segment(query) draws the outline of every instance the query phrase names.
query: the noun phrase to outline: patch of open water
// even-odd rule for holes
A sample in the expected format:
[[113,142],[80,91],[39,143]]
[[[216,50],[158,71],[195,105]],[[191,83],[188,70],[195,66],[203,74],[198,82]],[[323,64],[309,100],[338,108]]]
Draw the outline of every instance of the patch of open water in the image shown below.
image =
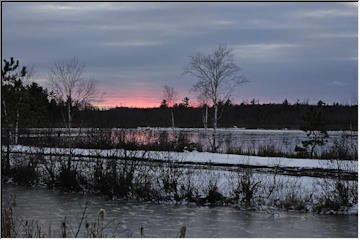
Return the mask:
[[[4,207],[9,196],[16,195],[15,216],[25,219],[36,219],[46,230],[50,224],[53,229],[58,229],[65,216],[73,232],[76,232],[85,204],[88,200],[87,221],[92,222],[97,221],[99,209],[106,209],[104,225],[109,224],[105,231],[105,236],[110,238],[114,232],[116,237],[140,237],[140,229],[142,225],[144,237],[176,237],[181,227],[186,224],[186,237],[357,237],[358,231],[358,215],[321,215],[306,213],[276,211],[272,213],[259,211],[244,211],[231,207],[224,206],[218,207],[211,207],[201,206],[161,204],[131,201],[113,200],[105,197],[92,195],[87,196],[76,193],[66,193],[39,188],[32,188],[7,184],[2,184],[2,207]],[[83,229],[80,234],[84,233]]]

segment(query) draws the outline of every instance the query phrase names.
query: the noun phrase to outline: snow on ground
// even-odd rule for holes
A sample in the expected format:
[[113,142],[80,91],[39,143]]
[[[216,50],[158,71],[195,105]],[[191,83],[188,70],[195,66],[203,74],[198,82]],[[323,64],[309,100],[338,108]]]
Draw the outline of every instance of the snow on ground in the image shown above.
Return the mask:
[[[280,166],[295,167],[304,167],[309,168],[316,167],[328,169],[333,161],[323,160],[301,159],[277,158],[248,156],[224,154],[196,152],[160,152],[152,151],[148,152],[142,151],[126,151],[122,149],[111,149],[107,150],[95,149],[72,149],[73,154],[81,158],[84,157],[84,162],[89,157],[94,156],[105,157],[124,157],[124,155],[140,157],[155,160],[168,160],[206,163],[210,161],[214,163],[233,164],[246,164],[258,166],[277,166],[280,162]],[[271,173],[255,172],[250,174],[252,183],[259,182],[261,187],[257,190],[257,196],[262,196],[258,199],[265,201],[256,203],[259,209],[266,209],[273,204],[276,199],[285,200],[289,194],[299,199],[305,199],[311,196],[315,199],[319,199],[324,190],[324,186],[328,186],[330,193],[335,184],[333,184],[336,179],[328,179],[304,176],[275,175]],[[221,168],[208,168],[210,169],[185,168],[184,172],[177,176],[178,183],[186,183],[189,177],[193,185],[199,192],[202,197],[206,196],[210,182],[215,183],[220,193],[227,197],[231,197],[236,186],[243,172],[234,172]],[[42,148],[17,145],[13,145],[10,152],[38,153],[51,154],[66,154],[70,150],[62,148]],[[164,164],[164,170],[152,168],[153,174],[151,178],[155,186],[161,176],[163,171],[168,172],[171,165]],[[81,170],[83,174],[89,174],[95,163],[93,160],[90,164],[81,165]],[[340,161],[339,166],[348,165],[350,164],[353,170],[357,173],[357,162],[353,161]],[[357,214],[357,205],[345,210],[344,214]],[[272,196],[269,200],[269,189],[274,189]],[[306,209],[311,210],[309,203],[307,203]],[[148,172],[143,167],[140,172]],[[348,181],[350,185],[354,181]],[[3,145],[3,150],[6,150]]]
[[349,208],[347,212],[349,214],[353,214],[354,215],[358,213],[358,204],[355,204],[355,205]]
[[[292,158],[270,157],[249,156],[241,155],[216,153],[200,152],[195,151],[191,152],[177,152],[155,151],[148,151],[138,150],[134,151],[119,149],[109,149],[105,150],[97,149],[80,149],[76,148],[72,150],[73,155],[88,157],[93,157],[97,156],[102,157],[116,157],[120,158],[126,156],[130,156],[144,159],[159,160],[167,160],[183,162],[202,163],[212,163],[228,165],[241,165],[275,167],[312,168],[327,169],[339,169],[351,172],[357,172],[358,166],[357,161],[335,160],[296,159]],[[42,148],[19,145],[12,145],[10,152],[20,152],[35,153],[42,151],[46,154],[66,154],[69,150],[65,148]],[[7,150],[3,145],[3,151]]]

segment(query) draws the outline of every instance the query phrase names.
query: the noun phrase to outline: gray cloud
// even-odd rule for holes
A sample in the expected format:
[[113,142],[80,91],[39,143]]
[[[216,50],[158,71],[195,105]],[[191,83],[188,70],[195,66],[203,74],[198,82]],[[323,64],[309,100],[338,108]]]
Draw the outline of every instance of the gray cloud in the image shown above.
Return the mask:
[[[113,98],[125,99],[139,92],[138,96],[147,99],[157,99],[164,84],[172,85],[178,89],[180,95],[190,95],[195,98],[189,90],[195,80],[181,74],[191,55],[200,52],[207,53],[220,44],[226,44],[234,49],[235,58],[250,83],[235,91],[234,102],[254,98],[266,101],[282,101],[285,97],[292,101],[302,99],[347,102],[350,95],[357,95],[357,4],[346,3],[146,3],[25,3],[7,2],[2,4],[3,8],[2,24],[3,30],[3,58],[14,56],[25,64],[36,64],[39,83],[45,84],[49,67],[56,60],[75,56],[86,63],[86,76],[96,79],[97,85],[104,90]],[[340,90],[333,86],[337,82],[343,83]]]

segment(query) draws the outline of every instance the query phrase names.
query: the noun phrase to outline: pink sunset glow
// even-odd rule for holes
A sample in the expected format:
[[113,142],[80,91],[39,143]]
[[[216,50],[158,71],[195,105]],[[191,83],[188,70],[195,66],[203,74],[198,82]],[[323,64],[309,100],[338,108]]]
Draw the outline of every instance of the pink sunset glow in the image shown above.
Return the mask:
[[[148,108],[159,107],[163,98],[163,87],[157,88],[129,88],[125,89],[123,88],[119,89],[109,88],[105,89],[103,96],[100,101],[96,101],[92,102],[93,105],[102,108],[125,107]],[[197,105],[197,101],[196,101],[190,97],[187,91],[180,92],[180,91],[176,93],[178,96],[176,100],[177,103],[180,103],[183,98],[187,96],[191,99],[191,105]]]
[[[101,101],[93,101],[92,105],[102,108],[126,107],[145,108],[150,108],[159,107],[163,98],[163,88],[164,87],[160,86],[156,88],[148,87],[142,88],[138,87],[122,88],[115,87],[111,88],[101,89],[104,93],[100,100]],[[199,107],[200,103],[194,95],[195,93],[190,92],[190,90],[183,89],[181,90],[176,90],[177,96],[175,103],[181,103],[183,98],[188,97],[190,100],[190,105],[194,107]],[[236,96],[232,96],[231,99],[233,104],[239,104],[243,102],[250,104],[250,102],[253,98],[251,94],[242,94],[242,97]],[[264,97],[255,99],[261,103],[272,103],[270,102],[282,103],[286,99],[279,98],[274,100]],[[295,103],[295,101],[291,101],[289,98],[288,101]]]
[[102,100],[104,101],[97,103],[92,104],[99,107],[107,108],[120,107],[127,107],[146,108],[159,107],[161,102],[153,100],[137,98],[129,99],[118,97],[113,97],[111,98],[106,98]]

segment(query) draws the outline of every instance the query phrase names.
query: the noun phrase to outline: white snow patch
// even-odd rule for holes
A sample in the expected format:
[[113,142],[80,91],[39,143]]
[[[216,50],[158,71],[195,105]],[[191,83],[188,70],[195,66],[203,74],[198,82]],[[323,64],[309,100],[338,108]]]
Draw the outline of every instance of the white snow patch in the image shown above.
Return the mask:
[[[217,153],[199,152],[177,152],[155,151],[134,150],[114,149],[107,149],[103,150],[99,149],[84,149],[74,148],[72,150],[72,154],[86,157],[116,157],[121,158],[125,156],[130,156],[138,158],[156,160],[167,160],[183,162],[202,163],[214,163],[228,165],[236,165],[238,164],[254,166],[281,167],[308,168],[331,169],[339,169],[350,172],[357,172],[358,164],[356,160],[352,161],[344,160],[325,160],[303,159],[272,157],[264,157]],[[18,145],[11,145],[11,152],[35,153],[42,152],[45,154],[65,154],[69,153],[69,149],[65,148],[48,148],[50,147],[43,148]],[[6,151],[6,147],[3,146],[3,151]]]

